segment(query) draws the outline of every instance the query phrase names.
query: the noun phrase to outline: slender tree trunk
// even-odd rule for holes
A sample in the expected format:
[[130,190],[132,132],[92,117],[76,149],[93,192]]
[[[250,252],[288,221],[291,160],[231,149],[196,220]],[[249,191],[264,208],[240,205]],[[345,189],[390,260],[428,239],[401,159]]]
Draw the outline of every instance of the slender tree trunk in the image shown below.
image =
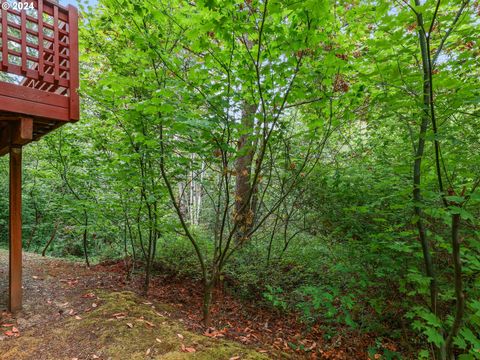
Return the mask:
[[35,211],[35,222],[30,234],[29,238],[27,242],[26,249],[29,250],[31,245],[31,243],[34,237],[39,224],[41,219],[41,216],[38,210],[36,208]]
[[458,334],[463,320],[465,309],[465,295],[463,291],[462,266],[461,261],[459,232],[461,220],[460,214],[452,214],[452,232],[451,236],[452,254],[452,258],[454,265],[455,291],[456,299],[456,308],[454,320],[452,327],[446,340],[445,346],[448,360],[454,358],[453,351],[453,341]]
[[88,253],[88,214],[85,209],[84,211],[85,221],[84,225],[83,240],[83,248],[85,260],[87,267],[90,267],[90,263]]
[[421,209],[422,198],[421,193],[421,166],[423,158],[428,124],[430,122],[431,94],[430,68],[427,43],[422,14],[418,14],[417,19],[419,30],[418,34],[422,57],[423,81],[423,109],[418,144],[415,156],[414,171],[414,187],[413,191],[414,209],[419,238],[422,248],[426,272],[427,275],[430,279],[430,305],[433,313],[437,315],[437,307],[438,289],[436,276],[431,255],[430,246],[427,238],[426,231],[423,221],[423,212]]
[[56,222],[54,226],[54,227],[53,231],[49,240],[45,246],[42,252],[42,256],[44,257],[46,256],[46,252],[51,244],[55,238],[56,234],[59,224],[59,222]]
[[212,279],[208,280],[205,281],[204,287],[203,308],[203,321],[205,328],[206,328],[210,327],[211,321],[211,306],[213,298],[213,292],[214,288],[215,280],[213,277]]
[[242,133],[238,140],[237,151],[241,154],[238,158],[235,164],[236,178],[235,201],[235,210],[234,219],[238,224],[236,236],[236,242],[242,242],[246,240],[246,236],[252,228],[254,215],[250,200],[249,205],[249,195],[252,189],[251,180],[252,162],[255,151],[252,138],[254,125],[254,117],[257,106],[244,103],[242,111],[241,128]]

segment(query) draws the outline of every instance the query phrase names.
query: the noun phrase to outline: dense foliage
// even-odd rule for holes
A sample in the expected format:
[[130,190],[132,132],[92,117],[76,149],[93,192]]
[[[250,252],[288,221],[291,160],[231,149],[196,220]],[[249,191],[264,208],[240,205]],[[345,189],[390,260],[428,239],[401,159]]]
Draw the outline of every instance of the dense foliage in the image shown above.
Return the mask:
[[[335,331],[359,331],[396,340],[406,355],[427,359],[480,359],[480,135],[480,96],[479,3],[471,1],[380,1],[182,0],[101,0],[96,9],[84,9],[81,27],[82,65],[82,121],[64,127],[27,148],[24,175],[24,245],[26,249],[61,256],[84,257],[87,262],[123,257],[132,260],[132,271],[145,270],[145,291],[156,270],[197,278],[204,287],[204,319],[207,326],[213,288],[222,285],[240,298],[253,300],[283,312],[299,312],[306,327],[321,323],[327,337]],[[1,197],[0,242],[7,244],[7,198]],[[0,160],[2,194],[7,192],[7,159]],[[400,358],[402,354],[372,346],[372,354],[382,350],[386,358]]]

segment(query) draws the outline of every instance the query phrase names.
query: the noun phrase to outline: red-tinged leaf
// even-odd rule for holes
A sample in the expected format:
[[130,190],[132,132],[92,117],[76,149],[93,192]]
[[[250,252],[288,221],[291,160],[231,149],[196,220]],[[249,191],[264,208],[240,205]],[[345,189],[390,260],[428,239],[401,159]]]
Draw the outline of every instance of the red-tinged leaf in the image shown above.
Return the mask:
[[13,331],[7,331],[3,333],[8,337],[16,337],[20,336],[20,332],[19,334],[18,329],[16,332],[12,330]]
[[191,347],[186,347],[184,351],[188,353],[192,353],[196,352],[196,349]]
[[14,326],[14,324],[6,323],[8,324],[4,324],[1,326],[6,327],[10,327]]
[[95,296],[95,294],[91,292],[89,293],[87,293],[81,296],[83,298],[94,298]]

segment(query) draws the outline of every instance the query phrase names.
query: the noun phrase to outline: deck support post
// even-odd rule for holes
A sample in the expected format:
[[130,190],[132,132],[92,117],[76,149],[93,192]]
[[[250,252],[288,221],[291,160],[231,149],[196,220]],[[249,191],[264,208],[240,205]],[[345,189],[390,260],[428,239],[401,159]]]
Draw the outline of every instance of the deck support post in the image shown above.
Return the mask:
[[21,310],[22,306],[22,213],[21,209],[22,207],[22,146],[10,146],[10,175],[9,198],[10,203],[9,208],[9,296],[8,305],[9,311],[13,313]]

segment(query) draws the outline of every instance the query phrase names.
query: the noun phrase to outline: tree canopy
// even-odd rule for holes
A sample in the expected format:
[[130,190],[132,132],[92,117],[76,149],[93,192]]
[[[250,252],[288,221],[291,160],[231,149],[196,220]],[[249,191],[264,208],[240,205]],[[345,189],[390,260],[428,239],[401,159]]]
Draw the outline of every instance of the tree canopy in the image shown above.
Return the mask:
[[[480,359],[480,131],[480,54],[478,34],[480,7],[475,1],[282,0],[100,0],[95,8],[83,8],[80,28],[82,121],[64,127],[27,148],[24,189],[25,249],[60,256],[83,257],[87,263],[113,259],[131,259],[131,272],[144,271],[144,291],[159,271],[196,279],[204,291],[203,324],[209,327],[215,290],[221,287],[243,301],[253,301],[283,314],[296,313],[306,330],[321,325],[326,339],[334,334],[374,334],[377,340],[370,345],[369,357],[380,354],[386,359]],[[7,192],[7,162],[0,160],[0,186]],[[7,211],[0,211],[1,240],[6,243]],[[395,351],[382,346],[383,338],[397,343]]]

